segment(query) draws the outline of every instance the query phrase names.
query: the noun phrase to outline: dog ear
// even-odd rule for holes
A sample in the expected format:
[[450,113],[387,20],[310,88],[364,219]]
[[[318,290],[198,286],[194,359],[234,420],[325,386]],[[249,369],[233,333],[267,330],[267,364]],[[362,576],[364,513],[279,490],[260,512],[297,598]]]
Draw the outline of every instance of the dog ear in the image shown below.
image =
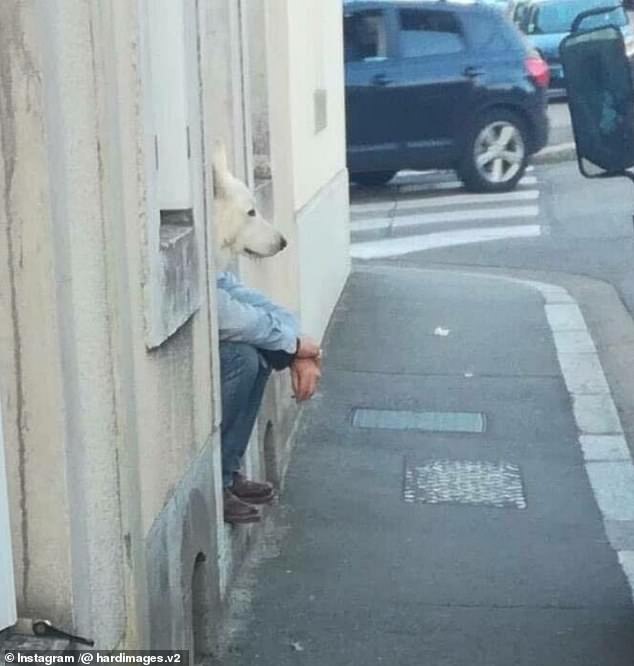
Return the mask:
[[226,148],[223,142],[217,139],[214,143],[212,158],[212,166],[214,185],[214,189],[217,194],[221,195],[226,192],[228,179],[230,175],[228,167]]

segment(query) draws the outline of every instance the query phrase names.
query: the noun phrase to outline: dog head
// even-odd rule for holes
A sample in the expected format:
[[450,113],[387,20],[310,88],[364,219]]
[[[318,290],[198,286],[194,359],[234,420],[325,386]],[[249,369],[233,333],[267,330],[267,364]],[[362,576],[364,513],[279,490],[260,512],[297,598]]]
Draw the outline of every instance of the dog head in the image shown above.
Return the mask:
[[223,270],[232,258],[240,254],[255,258],[261,258],[273,256],[285,248],[288,243],[283,235],[264,219],[257,209],[253,195],[243,183],[229,172],[224,146],[216,144],[213,157],[213,170],[215,197],[216,257],[218,270]]

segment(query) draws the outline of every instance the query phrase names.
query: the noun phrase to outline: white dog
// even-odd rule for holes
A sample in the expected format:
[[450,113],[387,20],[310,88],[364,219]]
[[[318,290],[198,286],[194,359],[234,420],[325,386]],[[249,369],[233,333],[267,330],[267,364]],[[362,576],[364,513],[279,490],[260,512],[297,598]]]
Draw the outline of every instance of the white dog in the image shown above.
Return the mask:
[[256,209],[254,197],[244,183],[229,172],[225,148],[222,144],[216,143],[213,156],[213,170],[215,197],[214,223],[216,231],[216,266],[219,271],[225,270],[231,259],[239,254],[257,258],[273,256],[285,248],[288,242]]

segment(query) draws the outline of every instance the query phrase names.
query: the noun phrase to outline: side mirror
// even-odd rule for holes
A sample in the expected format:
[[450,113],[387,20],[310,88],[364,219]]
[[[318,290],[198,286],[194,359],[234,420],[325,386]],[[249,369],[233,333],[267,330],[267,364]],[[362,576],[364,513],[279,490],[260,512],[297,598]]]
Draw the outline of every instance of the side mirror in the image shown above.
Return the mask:
[[[623,36],[618,28],[610,26],[594,30],[574,32],[560,43],[560,52],[564,73],[580,169],[583,174],[590,177],[598,176],[623,175],[626,169],[634,166],[634,90],[631,65],[626,55]],[[584,17],[580,15],[576,21],[573,30],[580,25]],[[589,170],[587,162],[594,166],[595,170]]]

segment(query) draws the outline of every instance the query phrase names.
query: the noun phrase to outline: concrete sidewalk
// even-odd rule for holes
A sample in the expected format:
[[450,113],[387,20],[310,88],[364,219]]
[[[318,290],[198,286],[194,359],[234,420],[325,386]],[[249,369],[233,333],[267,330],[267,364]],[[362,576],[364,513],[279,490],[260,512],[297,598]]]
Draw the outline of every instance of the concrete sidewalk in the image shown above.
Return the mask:
[[545,311],[543,293],[525,284],[448,272],[363,267],[352,275],[329,330],[322,393],[307,408],[280,505],[272,510],[261,550],[264,560],[248,570],[237,592],[231,644],[221,663],[230,666],[262,665],[361,666],[376,664],[407,666],[630,666],[634,661],[634,618],[630,587],[608,538],[588,477],[579,440],[579,414],[571,408],[572,372],[563,377],[553,334],[576,349],[589,346],[579,330],[555,319],[566,309]]

